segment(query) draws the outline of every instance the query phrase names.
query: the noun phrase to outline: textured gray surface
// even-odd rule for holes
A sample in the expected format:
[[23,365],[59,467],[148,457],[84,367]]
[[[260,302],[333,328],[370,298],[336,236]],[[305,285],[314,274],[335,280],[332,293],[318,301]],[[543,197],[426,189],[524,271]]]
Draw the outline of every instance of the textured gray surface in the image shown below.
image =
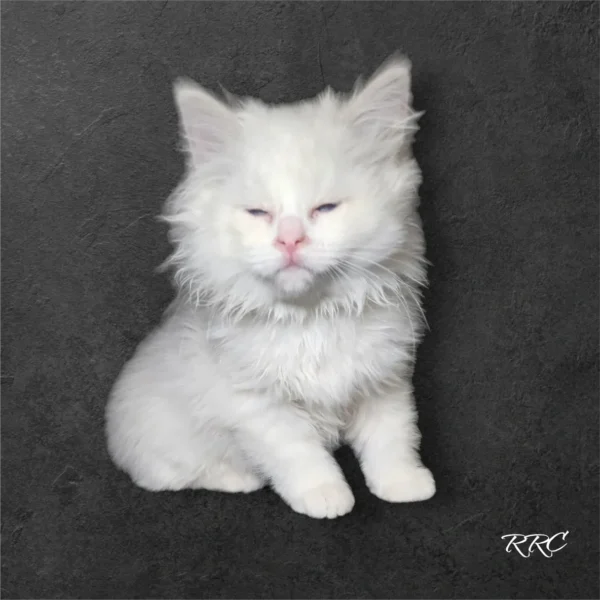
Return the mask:
[[[6,598],[215,598],[219,597],[500,598],[598,598],[598,3],[476,2],[362,3],[2,2],[2,595]],[[357,74],[370,72],[396,48],[413,59],[417,108],[427,110],[415,148],[424,173],[422,212],[432,264],[426,310],[432,330],[420,350],[416,380],[426,461],[438,479],[439,495],[425,504],[387,506],[368,494],[355,461],[346,450],[339,456],[358,497],[351,516],[325,524],[295,515],[270,491],[236,497],[208,493],[150,494],[137,489],[111,466],[104,446],[102,417],[106,395],[124,361],[155,323],[172,295],[167,280],[152,271],[169,252],[164,228],[152,219],[182,172],[170,85],[178,74],[271,101],[289,101],[315,94],[325,83],[348,90]],[[553,533],[569,529],[568,546],[551,559],[506,554],[500,535],[511,533]]]

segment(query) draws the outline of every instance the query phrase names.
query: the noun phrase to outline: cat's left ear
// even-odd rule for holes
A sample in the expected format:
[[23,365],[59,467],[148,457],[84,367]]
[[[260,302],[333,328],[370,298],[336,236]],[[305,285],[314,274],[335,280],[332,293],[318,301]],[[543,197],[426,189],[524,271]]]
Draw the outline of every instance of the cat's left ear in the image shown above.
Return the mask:
[[411,73],[411,62],[406,58],[395,54],[385,62],[366,83],[357,87],[345,107],[351,127],[362,137],[367,144],[370,142],[391,153],[397,152],[403,145],[411,142],[414,132],[418,129],[417,122],[422,113],[415,112],[412,108]]

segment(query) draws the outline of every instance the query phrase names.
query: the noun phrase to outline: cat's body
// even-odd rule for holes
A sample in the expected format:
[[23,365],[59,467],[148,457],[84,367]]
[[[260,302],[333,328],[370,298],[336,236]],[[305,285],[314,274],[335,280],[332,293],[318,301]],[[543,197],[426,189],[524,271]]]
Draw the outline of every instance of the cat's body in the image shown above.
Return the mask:
[[[420,174],[409,148],[417,116],[410,110],[409,67],[405,61],[391,61],[358,94],[346,102],[330,94],[307,104],[268,108],[251,100],[231,110],[190,84],[180,84],[177,99],[190,156],[188,174],[167,205],[166,216],[176,250],[169,261],[175,269],[179,293],[158,329],[142,344],[117,381],[107,408],[107,431],[110,454],[138,485],[151,490],[194,488],[249,492],[270,483],[294,510],[316,517],[334,517],[350,511],[355,500],[330,451],[342,442],[351,444],[361,461],[369,487],[377,496],[390,501],[425,500],[435,492],[433,479],[418,457],[419,435],[411,386],[412,361],[422,328],[419,289],[425,282],[423,237],[416,209]],[[380,132],[381,118],[389,130]]]

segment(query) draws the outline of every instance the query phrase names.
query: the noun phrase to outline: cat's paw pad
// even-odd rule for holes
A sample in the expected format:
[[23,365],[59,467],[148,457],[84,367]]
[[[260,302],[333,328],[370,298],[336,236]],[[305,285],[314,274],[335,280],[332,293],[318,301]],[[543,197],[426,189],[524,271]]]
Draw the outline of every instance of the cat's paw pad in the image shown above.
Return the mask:
[[345,481],[332,481],[310,489],[288,500],[292,509],[298,513],[305,514],[313,518],[335,518],[341,516],[350,512],[355,504],[354,497],[348,485]]
[[377,479],[369,482],[369,487],[373,494],[385,501],[398,503],[405,502],[414,502],[427,500],[435,494],[436,488],[434,479],[432,473],[425,466],[414,466],[400,466],[394,470],[388,472],[384,475],[380,475]]
[[239,470],[227,465],[223,465],[218,468],[205,473],[196,480],[194,488],[225,492],[230,493],[247,493],[255,491],[263,487],[265,483],[258,475],[248,470]]

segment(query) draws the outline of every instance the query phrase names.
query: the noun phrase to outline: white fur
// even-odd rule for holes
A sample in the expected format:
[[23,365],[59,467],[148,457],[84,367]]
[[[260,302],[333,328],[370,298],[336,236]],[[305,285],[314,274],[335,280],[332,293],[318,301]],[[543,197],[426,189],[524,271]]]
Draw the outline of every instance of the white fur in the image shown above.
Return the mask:
[[[393,502],[424,500],[435,493],[434,479],[418,458],[419,435],[411,385],[413,356],[423,325],[419,291],[426,279],[422,230],[417,212],[420,172],[410,150],[419,115],[411,109],[410,63],[394,57],[348,98],[327,90],[317,98],[291,105],[269,106],[251,98],[225,104],[190,81],[179,81],[174,88],[188,160],[187,174],[166,205],[165,216],[175,250],[167,263],[174,271],[178,294],[159,327],[142,343],[117,380],[107,408],[107,443],[113,459],[141,487],[154,491],[198,488],[247,493],[269,483],[294,510],[318,518],[339,516],[351,511],[355,500],[330,450],[347,441],[358,455],[370,489],[382,499]],[[279,218],[289,215],[302,218],[309,240],[300,250],[302,268],[284,269],[283,254],[273,245]],[[314,215],[312,208],[324,203],[340,203],[334,211]],[[251,216],[248,208],[268,210],[271,218]]]

